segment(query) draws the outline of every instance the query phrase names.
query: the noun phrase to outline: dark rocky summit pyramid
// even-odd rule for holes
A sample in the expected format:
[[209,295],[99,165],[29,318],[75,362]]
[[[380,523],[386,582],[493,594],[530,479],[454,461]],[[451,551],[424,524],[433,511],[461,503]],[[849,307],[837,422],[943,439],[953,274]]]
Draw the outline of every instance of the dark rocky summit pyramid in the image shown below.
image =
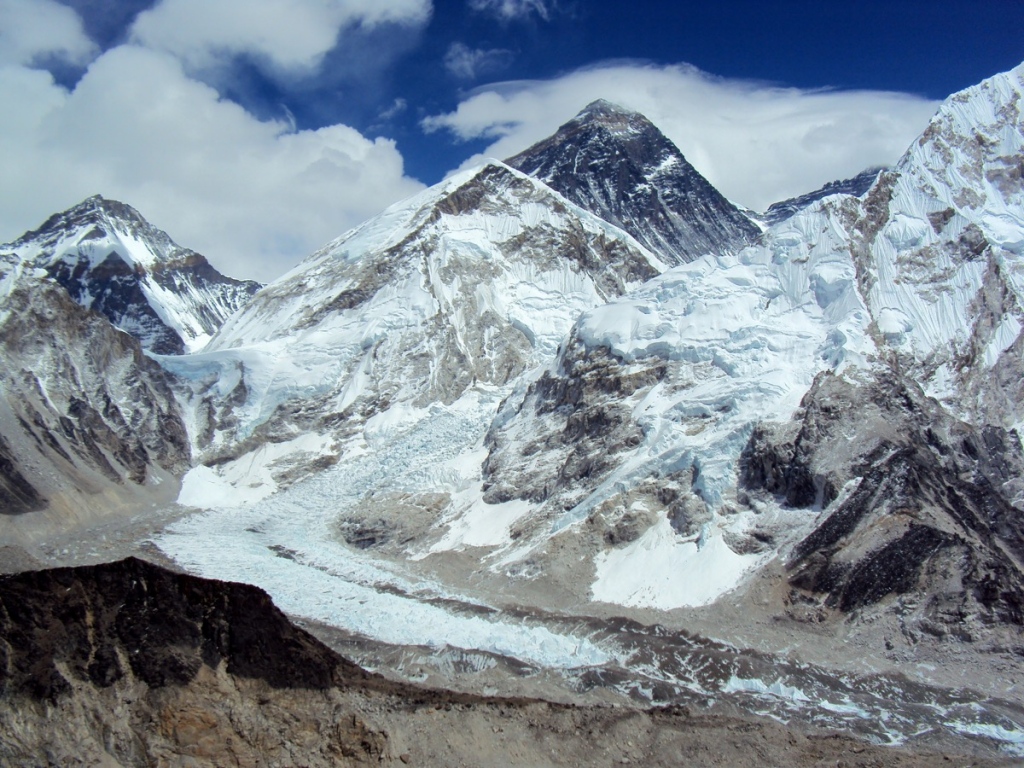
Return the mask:
[[734,252],[755,239],[761,228],[713,187],[685,158],[678,148],[644,116],[603,100],[595,101],[548,138],[507,160],[508,164],[547,183],[571,201],[623,229],[671,264],[689,262],[705,253]]

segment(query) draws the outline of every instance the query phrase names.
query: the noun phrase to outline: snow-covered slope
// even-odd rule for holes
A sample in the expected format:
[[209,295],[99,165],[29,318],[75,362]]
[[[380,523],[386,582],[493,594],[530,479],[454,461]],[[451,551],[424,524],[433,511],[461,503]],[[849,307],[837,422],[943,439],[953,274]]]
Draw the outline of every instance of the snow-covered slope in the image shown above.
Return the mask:
[[0,245],[0,249],[44,271],[66,289],[74,301],[105,316],[112,324],[136,337],[148,351],[176,355],[202,348],[224,320],[250,299],[260,285],[250,281],[236,281],[217,272],[202,255],[174,244],[167,234],[149,224],[136,210],[122,203],[94,196],[66,211],[52,216],[37,230],[27,233],[12,244]]
[[950,97],[891,174],[884,174],[869,197],[853,248],[861,273],[861,290],[871,310],[879,336],[924,383],[929,394],[939,397],[957,414],[1014,428],[1024,419],[1020,387],[1024,282],[1024,185],[1022,174],[1024,151],[1024,69],[1023,65]]
[[[333,458],[356,449],[367,423],[412,424],[425,417],[432,406],[450,406],[469,391],[493,391],[551,358],[580,312],[618,296],[660,272],[665,267],[623,232],[572,205],[540,183],[495,161],[460,175],[399,204],[333,242],[264,290],[241,312],[229,320],[202,354],[162,361],[170,369],[194,382],[194,434],[207,459],[237,457],[250,451],[305,452]],[[275,473],[279,479],[288,475],[281,464]]]
[[674,144],[644,116],[599,99],[549,137],[507,161],[512,166],[545,182],[577,205],[624,229],[670,264],[683,263],[703,255],[732,253],[757,238],[761,228],[730,202],[693,168]]

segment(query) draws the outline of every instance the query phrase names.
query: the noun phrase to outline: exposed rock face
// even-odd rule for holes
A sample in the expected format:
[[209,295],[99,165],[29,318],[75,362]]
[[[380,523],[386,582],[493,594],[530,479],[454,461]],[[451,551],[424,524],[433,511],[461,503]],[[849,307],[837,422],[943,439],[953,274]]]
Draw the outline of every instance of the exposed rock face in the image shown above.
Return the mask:
[[0,324],[0,353],[5,363],[0,379],[4,396],[0,402],[0,514],[10,515],[50,508],[61,514],[74,514],[95,504],[97,494],[104,494],[105,505],[114,505],[120,495],[125,503],[139,503],[143,487],[183,473],[191,462],[186,427],[164,371],[144,354],[136,339],[115,329],[104,317],[73,302],[65,291],[51,280],[24,277],[4,298]]
[[0,508],[7,514],[18,514],[44,509],[47,503],[38,490],[22,473],[17,464],[18,460],[6,439],[0,436]]
[[166,570],[133,557],[119,562],[86,567],[24,572],[0,579],[0,629],[5,641],[4,669],[0,676],[0,688],[5,696],[27,695],[50,702],[84,682],[104,689],[126,678],[140,681],[153,688],[187,684],[196,678],[201,667],[218,668],[223,662],[227,674],[262,680],[272,687],[290,687],[322,690],[348,679],[363,679],[367,675],[355,665],[345,663],[303,631],[292,625],[263,591],[248,585],[213,582]]
[[840,194],[860,197],[864,195],[875,182],[884,168],[870,168],[849,179],[838,180],[827,183],[817,190],[792,198],[772,204],[765,212],[762,218],[770,226],[778,223],[787,219],[816,202],[828,196]]
[[0,251],[15,254],[57,281],[78,304],[101,313],[114,325],[136,337],[148,351],[164,354],[178,354],[201,347],[226,319],[249,300],[260,286],[255,282],[233,280],[218,273],[202,255],[174,243],[167,234],[148,223],[133,207],[96,195],[66,211],[52,216],[39,228],[6,245],[0,245]]
[[596,101],[548,138],[508,160],[508,164],[545,182],[577,205],[624,229],[670,264],[685,263],[707,253],[720,254],[731,253],[756,239],[761,229],[716,190],[686,160],[680,151],[645,117],[605,101]]
[[521,399],[515,398],[506,403],[487,436],[488,458],[483,467],[485,501],[497,504],[517,497],[541,504],[557,494],[562,508],[570,507],[605,478],[616,465],[616,454],[636,448],[643,439],[643,433],[632,417],[631,400],[639,392],[646,392],[666,375],[666,365],[658,359],[633,366],[625,365],[605,348],[589,352],[575,339],[570,339],[557,372],[544,372]]
[[816,529],[796,545],[789,560],[790,580],[805,605],[810,597],[847,613],[889,605],[900,614],[906,630],[970,639],[986,625],[1005,623],[1024,625],[1024,517],[1019,509],[1024,481],[1024,460],[1018,435],[994,427],[976,428],[950,417],[916,385],[891,372],[860,381],[828,374],[819,375],[791,424],[758,426],[743,456],[743,481],[749,486],[782,496],[792,506],[805,507],[817,504],[828,507]]

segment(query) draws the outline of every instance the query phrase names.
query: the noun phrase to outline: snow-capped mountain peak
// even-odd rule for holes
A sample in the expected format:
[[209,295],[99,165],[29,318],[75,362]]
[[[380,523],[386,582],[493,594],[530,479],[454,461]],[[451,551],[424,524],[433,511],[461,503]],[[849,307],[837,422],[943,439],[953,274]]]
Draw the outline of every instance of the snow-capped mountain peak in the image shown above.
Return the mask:
[[[153,227],[131,206],[96,194],[67,210],[52,216],[38,229],[23,236],[15,244],[36,245],[41,256],[52,244],[51,258],[71,259],[68,243],[82,244],[80,251],[96,256],[99,262],[106,257],[101,248],[87,248],[86,244],[114,233],[119,236],[124,247],[115,254],[130,266],[142,269],[151,268],[170,258],[174,245],[167,235]],[[144,248],[133,247],[136,243],[148,246]]]
[[42,226],[1,249],[30,266],[43,270],[67,290],[76,303],[105,315],[114,325],[138,338],[145,348],[158,353],[176,354],[201,348],[226,319],[251,297],[260,285],[250,281],[237,281],[219,274],[201,254],[176,244],[166,233],[150,224],[132,206],[96,195],[63,212],[51,216]]
[[942,105],[925,130],[900,161],[897,170],[917,187],[918,191],[962,213],[968,213],[978,221],[990,242],[1018,254],[1024,253],[1024,243],[1019,236],[1024,198],[1021,180],[1024,167],[1024,63],[1007,72],[999,74],[949,97]]
[[1020,377],[1024,321],[1024,162],[1024,69],[1024,64],[949,97],[891,172],[883,174],[864,200],[865,215],[853,247],[861,273],[861,290],[872,313],[878,335],[912,369],[929,394],[945,401],[959,416],[1014,427],[1024,423],[1024,405],[1005,395]]
[[567,125],[591,123],[598,123],[611,132],[623,135],[631,133],[639,133],[649,128],[650,122],[642,114],[605,99],[597,99],[589,104],[574,117]]

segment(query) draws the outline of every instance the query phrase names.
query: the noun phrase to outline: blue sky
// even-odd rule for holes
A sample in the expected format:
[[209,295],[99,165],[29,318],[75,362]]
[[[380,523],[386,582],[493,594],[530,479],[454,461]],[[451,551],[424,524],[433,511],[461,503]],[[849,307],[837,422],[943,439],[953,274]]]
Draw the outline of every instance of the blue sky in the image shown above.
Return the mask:
[[[409,117],[448,111],[462,93],[491,81],[550,78],[603,61],[630,60],[669,65],[684,62],[719,77],[766,81],[808,89],[827,88],[901,91],[937,100],[1024,61],[1024,1],[1004,0],[966,2],[897,0],[859,0],[855,3],[793,0],[717,0],[713,2],[686,2],[659,0],[548,3],[546,17],[530,11],[502,24],[488,14],[468,13],[463,0],[443,0],[434,4],[435,13],[420,47],[396,65],[392,87],[395,98],[403,98],[416,107]],[[415,120],[395,121],[390,131],[408,144],[410,169],[426,181],[435,180],[440,166],[450,166],[462,148],[431,138],[425,142]],[[475,48],[508,50],[510,55],[473,79],[459,80],[447,76],[438,63],[452,43],[464,43]]]
[[548,134],[595,97],[607,98],[646,113],[727,196],[754,209],[874,164],[895,162],[944,96],[1024,61],[1024,4],[1018,0],[861,0],[856,3],[732,0],[709,2],[518,0],[0,0],[0,91],[7,113],[0,125],[0,240],[8,240],[95,191],[128,202],[182,243],[201,251],[228,274],[270,280],[331,237],[482,155],[506,157]]

